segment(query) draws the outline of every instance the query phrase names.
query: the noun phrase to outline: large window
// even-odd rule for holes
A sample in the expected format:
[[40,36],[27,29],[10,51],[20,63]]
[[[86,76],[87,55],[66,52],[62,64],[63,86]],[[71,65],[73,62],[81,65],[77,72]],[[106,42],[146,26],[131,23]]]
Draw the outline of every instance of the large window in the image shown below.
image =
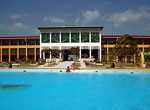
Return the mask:
[[107,44],[107,39],[102,39],[102,44]]
[[30,45],[35,45],[35,40],[28,40],[27,44]]
[[150,39],[143,39],[144,44],[150,44]]
[[102,48],[102,54],[107,54],[107,48]]
[[132,56],[127,56],[127,62],[128,62],[132,61]]
[[116,39],[108,39],[108,44],[116,44]]
[[2,45],[9,45],[9,40],[2,40]]
[[18,40],[11,40],[11,45],[18,45]]
[[28,51],[28,53],[34,53],[34,48],[29,48]]
[[8,54],[9,53],[9,49],[4,49],[2,50],[4,54]]
[[47,33],[42,33],[42,43],[49,43],[50,42],[49,35],[51,34]]
[[11,48],[11,53],[14,54],[18,53],[17,52],[17,48],[13,48],[12,50]]
[[21,48],[20,50],[19,48],[19,53],[26,53],[26,48]]
[[78,42],[79,42],[79,33],[71,33],[71,42],[75,43]]
[[51,38],[51,42],[54,43],[59,43],[59,33],[52,33]]
[[136,43],[138,44],[142,44],[142,39],[136,39]]
[[97,32],[92,32],[91,35],[91,42],[99,42],[99,33]]
[[87,32],[82,32],[81,35],[81,42],[89,42],[89,33]]
[[69,41],[69,33],[61,33],[61,43],[68,43]]
[[36,53],[40,53],[40,49],[38,47],[36,50]]
[[40,40],[36,40],[36,45],[40,45]]
[[19,45],[26,45],[26,41],[24,40],[19,40]]

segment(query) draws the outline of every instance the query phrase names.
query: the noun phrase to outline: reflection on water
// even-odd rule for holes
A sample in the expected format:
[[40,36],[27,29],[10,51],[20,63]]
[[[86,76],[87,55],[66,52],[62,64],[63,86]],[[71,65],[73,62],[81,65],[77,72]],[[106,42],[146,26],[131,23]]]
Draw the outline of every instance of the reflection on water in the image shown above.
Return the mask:
[[7,89],[14,89],[21,88],[30,87],[32,85],[27,85],[23,84],[21,85],[0,85],[0,90]]

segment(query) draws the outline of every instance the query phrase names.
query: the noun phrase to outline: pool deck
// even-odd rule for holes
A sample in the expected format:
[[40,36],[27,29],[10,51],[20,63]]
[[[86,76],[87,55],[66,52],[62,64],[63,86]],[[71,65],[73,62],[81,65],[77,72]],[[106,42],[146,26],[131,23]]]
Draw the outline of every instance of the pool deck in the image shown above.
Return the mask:
[[[91,68],[92,67],[88,68],[82,68],[79,70],[110,70],[114,71],[112,70],[125,71],[141,71],[150,72],[150,68],[121,68],[123,69],[117,68],[108,68],[110,69],[102,68],[93,68],[95,67]],[[28,67],[14,67],[10,69],[7,67],[0,67],[0,70],[23,70],[28,69],[41,70],[47,69],[52,70],[66,70],[63,68],[42,68]]]

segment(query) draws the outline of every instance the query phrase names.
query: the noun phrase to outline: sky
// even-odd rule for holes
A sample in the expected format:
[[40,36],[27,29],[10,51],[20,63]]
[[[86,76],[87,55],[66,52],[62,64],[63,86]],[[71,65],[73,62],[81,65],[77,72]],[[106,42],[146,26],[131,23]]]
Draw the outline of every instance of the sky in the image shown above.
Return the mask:
[[75,26],[104,26],[103,30],[102,31],[102,35],[122,35],[126,34],[135,35],[150,35],[150,0],[0,0],[0,35],[1,37],[8,36],[34,36],[39,35],[39,31],[36,27],[45,26]]

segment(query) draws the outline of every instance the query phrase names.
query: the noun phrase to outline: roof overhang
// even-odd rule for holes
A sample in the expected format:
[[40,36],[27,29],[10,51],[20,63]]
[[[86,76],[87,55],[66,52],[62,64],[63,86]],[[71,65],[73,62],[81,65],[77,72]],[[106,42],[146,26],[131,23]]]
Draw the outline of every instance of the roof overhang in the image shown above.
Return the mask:
[[40,30],[41,29],[59,29],[72,28],[100,28],[101,30],[105,27],[103,26],[46,26],[42,27],[36,27]]
[[13,36],[11,37],[0,37],[0,40],[4,40],[13,39],[40,39],[40,36]]

